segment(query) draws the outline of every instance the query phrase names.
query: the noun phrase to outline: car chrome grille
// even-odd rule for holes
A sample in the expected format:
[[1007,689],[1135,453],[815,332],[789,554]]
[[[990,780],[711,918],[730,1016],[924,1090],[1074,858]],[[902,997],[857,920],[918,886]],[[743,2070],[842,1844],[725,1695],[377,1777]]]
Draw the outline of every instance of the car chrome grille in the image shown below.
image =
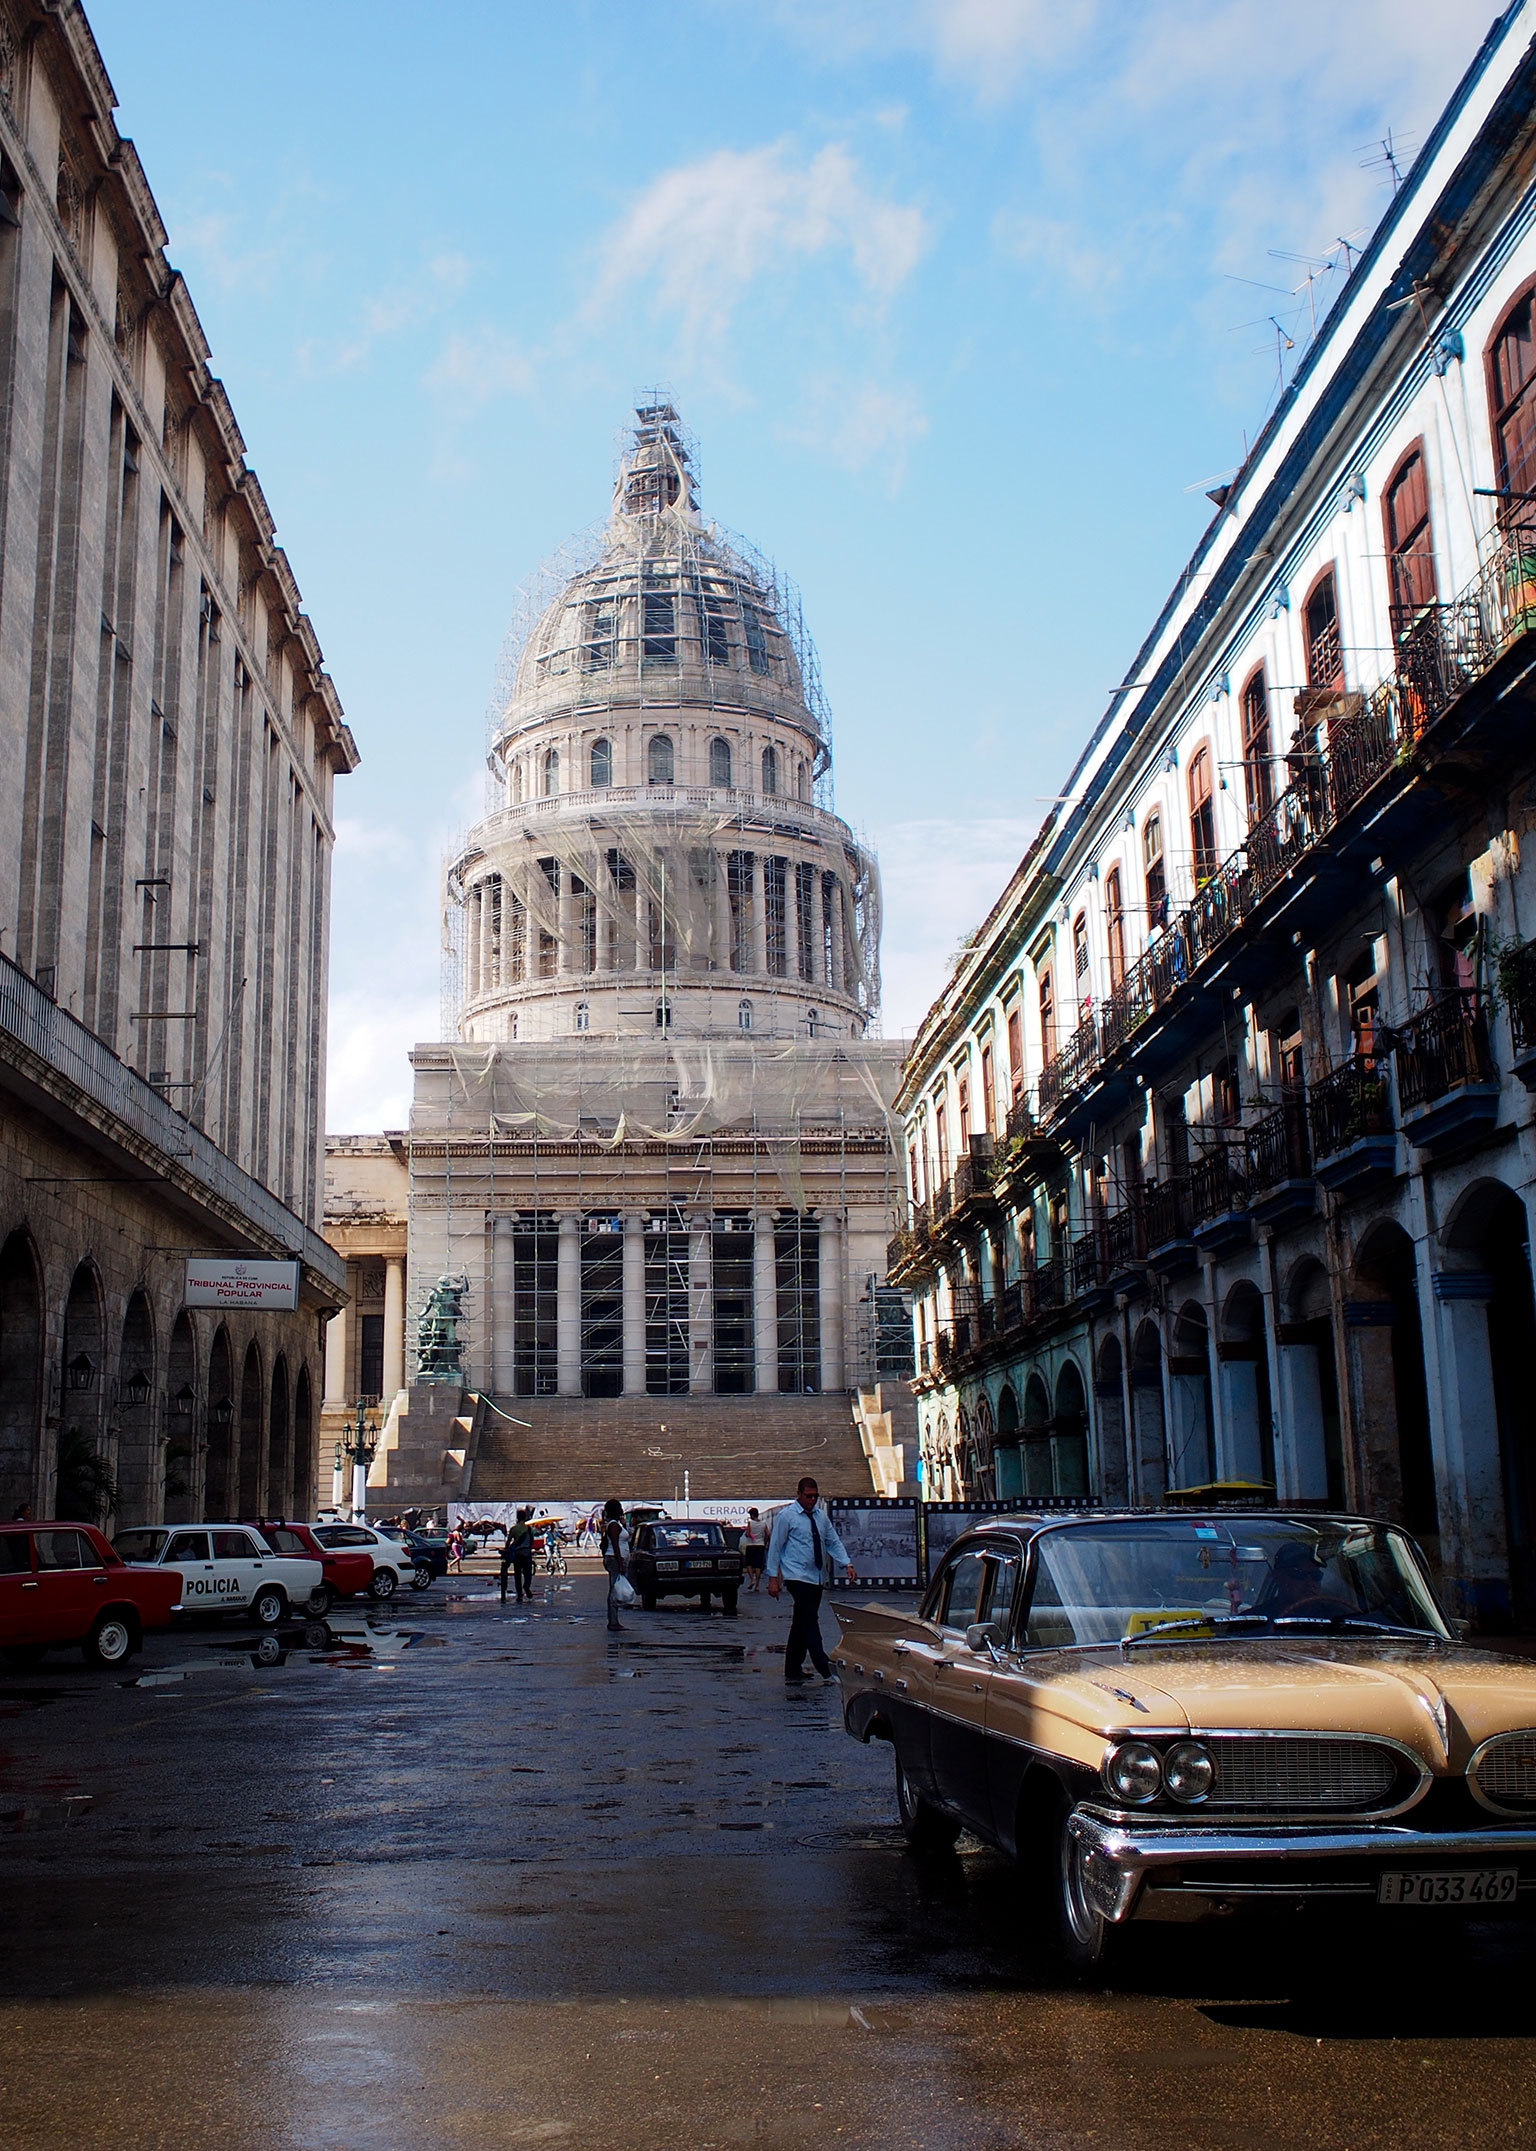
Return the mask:
[[1392,1748],[1367,1739],[1286,1737],[1213,1739],[1207,1743],[1216,1766],[1211,1794],[1203,1806],[1231,1808],[1369,1810],[1389,1804],[1398,1776],[1400,1759]]
[[1536,1731],[1512,1733],[1490,1743],[1480,1757],[1472,1774],[1475,1789],[1489,1802],[1500,1808],[1523,1813],[1536,1812]]

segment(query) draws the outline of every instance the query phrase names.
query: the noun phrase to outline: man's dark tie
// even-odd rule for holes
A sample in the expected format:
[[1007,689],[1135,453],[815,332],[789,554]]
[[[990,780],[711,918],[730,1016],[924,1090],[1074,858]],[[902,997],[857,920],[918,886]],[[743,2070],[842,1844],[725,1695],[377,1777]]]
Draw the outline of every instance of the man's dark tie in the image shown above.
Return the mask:
[[807,1512],[811,1533],[813,1556],[813,1564],[819,1574],[823,1569],[823,1554],[822,1543],[814,1512]]

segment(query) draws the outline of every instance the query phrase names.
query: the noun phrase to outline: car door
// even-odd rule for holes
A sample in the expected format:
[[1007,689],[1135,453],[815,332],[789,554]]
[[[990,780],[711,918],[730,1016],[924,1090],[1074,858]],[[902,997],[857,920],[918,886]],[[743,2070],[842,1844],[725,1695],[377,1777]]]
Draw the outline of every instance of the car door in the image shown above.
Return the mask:
[[248,1608],[265,1574],[259,1549],[249,1533],[238,1529],[215,1529],[210,1533],[213,1570],[217,1603],[228,1609],[241,1610]]
[[972,1544],[958,1555],[942,1615],[942,1657],[935,1673],[933,1727],[935,1783],[942,1803],[980,1832],[990,1833],[992,1816],[988,1783],[986,1719],[995,1666],[990,1653],[972,1651],[965,1641],[967,1627],[992,1620],[994,1604],[1004,1612],[1003,1633],[1019,1570],[1019,1549],[1001,1543]]
[[39,1640],[68,1642],[87,1635],[95,1619],[96,1579],[105,1575],[99,1552],[85,1533],[70,1527],[33,1532],[37,1590],[35,1603]]
[[216,1593],[208,1531],[204,1530],[177,1530],[172,1532],[159,1558],[160,1565],[178,1571],[182,1580],[181,1604],[185,1610],[212,1610],[216,1605]]
[[40,1589],[33,1567],[30,1533],[24,1531],[0,1532],[0,1648],[37,1640],[36,1608]]

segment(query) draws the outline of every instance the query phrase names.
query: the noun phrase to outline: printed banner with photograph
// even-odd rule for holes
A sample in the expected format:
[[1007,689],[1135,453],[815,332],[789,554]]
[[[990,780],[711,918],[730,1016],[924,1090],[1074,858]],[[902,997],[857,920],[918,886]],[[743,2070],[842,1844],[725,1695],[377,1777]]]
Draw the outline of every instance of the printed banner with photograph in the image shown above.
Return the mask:
[[920,1584],[918,1504],[915,1500],[832,1498],[827,1499],[826,1509],[843,1542],[860,1583],[915,1588]]

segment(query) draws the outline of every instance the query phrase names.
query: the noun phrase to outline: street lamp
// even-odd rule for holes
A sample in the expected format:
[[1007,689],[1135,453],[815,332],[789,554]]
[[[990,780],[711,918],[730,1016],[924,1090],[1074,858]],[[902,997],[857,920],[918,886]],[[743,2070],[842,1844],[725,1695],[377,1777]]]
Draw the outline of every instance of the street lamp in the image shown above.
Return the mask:
[[185,1382],[176,1393],[173,1399],[176,1414],[180,1417],[191,1417],[196,1401],[196,1393],[191,1384]]
[[341,1507],[344,1488],[344,1455],[342,1442],[338,1438],[334,1451],[331,1506],[339,1511]]
[[142,1368],[137,1368],[124,1384],[124,1400],[130,1408],[140,1409],[147,1403],[151,1388],[150,1378]]
[[233,1417],[233,1399],[226,1393],[211,1405],[208,1415],[210,1423],[221,1428],[229,1427]]
[[83,1350],[69,1361],[67,1368],[68,1386],[72,1392],[88,1391],[94,1386],[96,1375],[94,1364]]
[[379,1429],[376,1422],[367,1417],[368,1411],[379,1404],[378,1396],[360,1397],[355,1405],[355,1420],[347,1426],[345,1452],[353,1465],[352,1514],[354,1521],[362,1521],[366,1510],[366,1491],[368,1470],[376,1453]]

